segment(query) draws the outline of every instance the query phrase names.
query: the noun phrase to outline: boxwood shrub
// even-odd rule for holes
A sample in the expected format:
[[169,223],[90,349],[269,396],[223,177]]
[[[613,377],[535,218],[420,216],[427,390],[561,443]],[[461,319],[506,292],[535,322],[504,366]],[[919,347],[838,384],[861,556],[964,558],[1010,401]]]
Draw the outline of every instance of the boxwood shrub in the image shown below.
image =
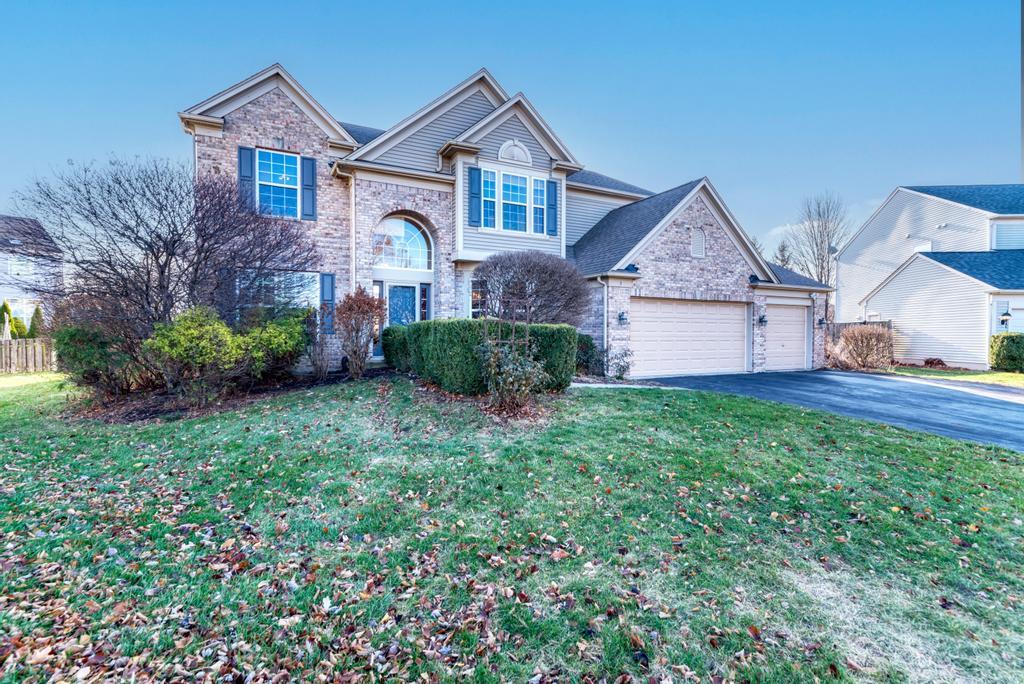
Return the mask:
[[[480,349],[487,337],[488,326],[496,326],[498,322],[479,319],[440,319],[413,323],[406,327],[404,333],[409,366],[416,374],[450,392],[468,395],[484,394],[487,389]],[[547,391],[564,391],[570,384],[575,372],[577,345],[577,332],[572,326],[562,325],[535,324],[530,326],[529,332],[535,359],[542,363],[548,379],[543,389]],[[390,359],[385,346],[385,355],[390,365],[399,369],[400,355],[393,351]]]
[[990,364],[994,369],[1008,371],[1024,372],[1024,333],[999,333],[990,338]]
[[402,373],[407,372],[411,369],[409,356],[408,331],[407,326],[393,325],[384,329],[382,333],[382,345],[386,364]]

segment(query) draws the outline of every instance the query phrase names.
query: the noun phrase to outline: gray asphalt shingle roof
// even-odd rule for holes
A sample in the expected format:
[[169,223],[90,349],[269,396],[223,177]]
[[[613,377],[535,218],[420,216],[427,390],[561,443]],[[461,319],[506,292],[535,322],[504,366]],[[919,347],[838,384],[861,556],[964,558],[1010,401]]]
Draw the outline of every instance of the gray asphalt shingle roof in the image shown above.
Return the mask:
[[923,256],[985,283],[997,289],[1012,290],[1024,290],[1024,250],[995,250],[976,252],[922,252]]
[[824,284],[797,272],[774,263],[768,262],[780,284],[789,285],[813,287],[828,287]]
[[364,145],[370,142],[385,132],[385,130],[361,125],[342,122],[337,122],[354,138],[359,145]]
[[567,176],[567,181],[613,190],[645,195],[650,195],[655,194],[650,191],[614,178],[587,169],[583,169]]
[[0,215],[0,251],[25,255],[36,255],[40,256],[60,254],[60,250],[47,232],[37,220],[28,218],[5,215]]
[[911,190],[997,214],[1014,215],[1024,215],[1024,184],[994,184],[992,185],[959,185],[937,186],[902,186]]
[[574,255],[577,268],[585,275],[594,275],[610,271],[637,244],[704,179],[697,179],[683,185],[612,210],[577,241],[574,246]]

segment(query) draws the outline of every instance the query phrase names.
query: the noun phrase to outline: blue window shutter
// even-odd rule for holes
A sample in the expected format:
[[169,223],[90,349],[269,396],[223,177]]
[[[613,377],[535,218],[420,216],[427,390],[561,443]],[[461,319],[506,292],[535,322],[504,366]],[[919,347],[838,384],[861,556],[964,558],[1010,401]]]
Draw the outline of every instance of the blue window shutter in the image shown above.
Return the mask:
[[317,216],[316,159],[302,156],[301,161],[301,218],[304,220],[316,220]]
[[478,227],[481,225],[482,203],[481,180],[481,169],[478,167],[469,167],[469,209],[468,224],[472,227]]
[[323,315],[322,325],[326,334],[334,334],[333,318],[335,298],[335,274],[323,273],[320,276],[321,306],[321,311]]
[[251,210],[256,209],[255,192],[255,149],[248,147],[238,147],[238,188],[239,200],[244,208]]
[[557,236],[559,220],[558,213],[558,181],[549,180],[547,183],[547,200],[546,223],[546,233],[550,236]]

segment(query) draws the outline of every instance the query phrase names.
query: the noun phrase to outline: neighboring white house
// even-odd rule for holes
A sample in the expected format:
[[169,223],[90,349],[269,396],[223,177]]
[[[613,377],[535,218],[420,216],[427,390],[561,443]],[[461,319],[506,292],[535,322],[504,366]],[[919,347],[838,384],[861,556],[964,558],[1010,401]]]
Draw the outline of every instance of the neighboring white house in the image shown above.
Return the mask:
[[989,337],[998,332],[1024,331],[1024,184],[898,187],[837,255],[837,318],[840,322],[863,320],[893,320],[895,356],[901,362],[919,363],[926,358],[940,358],[949,365],[987,369]]
[[40,283],[48,283],[61,276],[59,267],[60,251],[50,236],[37,220],[0,214],[0,302],[6,301],[10,304],[13,316],[20,319],[28,328],[35,308],[39,302],[31,290]]

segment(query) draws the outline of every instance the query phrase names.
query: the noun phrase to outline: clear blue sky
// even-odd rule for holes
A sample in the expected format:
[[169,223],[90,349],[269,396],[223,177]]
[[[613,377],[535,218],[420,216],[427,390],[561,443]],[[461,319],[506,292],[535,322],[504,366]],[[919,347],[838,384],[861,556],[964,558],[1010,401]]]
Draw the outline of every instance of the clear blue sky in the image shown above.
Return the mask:
[[587,167],[658,191],[707,174],[747,230],[773,245],[778,226],[795,220],[802,197],[828,188],[845,199],[855,220],[863,220],[897,184],[1019,182],[1020,21],[1018,1],[750,2],[620,3],[466,3],[461,10],[447,3],[179,2],[161,3],[6,3],[2,29],[7,65],[0,74],[4,164],[0,165],[0,212],[11,210],[11,192],[69,160],[105,159],[111,154],[190,158],[190,140],[179,126],[175,113],[278,60],[338,119],[386,128],[483,65],[511,92],[523,91]]

